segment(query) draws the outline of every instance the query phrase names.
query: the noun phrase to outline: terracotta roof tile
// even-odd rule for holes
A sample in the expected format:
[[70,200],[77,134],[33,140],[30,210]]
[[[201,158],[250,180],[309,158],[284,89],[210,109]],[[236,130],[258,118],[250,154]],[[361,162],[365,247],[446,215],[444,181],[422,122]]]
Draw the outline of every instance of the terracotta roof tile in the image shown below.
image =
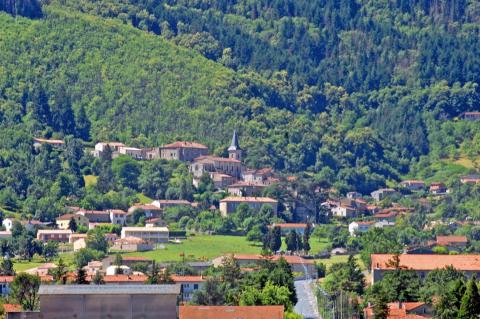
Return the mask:
[[284,306],[179,306],[179,319],[238,319],[240,318],[245,319],[283,319],[284,313]]
[[[409,268],[407,269],[422,270],[431,270],[444,268],[451,265],[456,269],[462,271],[480,271],[480,255],[438,255],[408,254],[400,254],[400,265]],[[390,270],[394,268],[385,265],[393,258],[394,254],[371,254],[372,268],[376,269]]]
[[162,148],[189,148],[204,149],[208,149],[208,147],[202,144],[194,142],[182,141],[178,141],[173,143],[167,144],[162,146]]
[[3,306],[5,313],[13,313],[22,312],[23,310],[21,305],[19,304],[3,304]]

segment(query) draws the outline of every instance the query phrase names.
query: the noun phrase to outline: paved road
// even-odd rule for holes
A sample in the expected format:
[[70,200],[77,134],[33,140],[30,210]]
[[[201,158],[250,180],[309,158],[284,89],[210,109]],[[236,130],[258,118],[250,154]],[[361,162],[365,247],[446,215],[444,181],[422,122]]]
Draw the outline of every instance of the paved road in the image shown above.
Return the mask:
[[318,308],[315,295],[311,287],[312,280],[300,280],[295,282],[295,287],[298,301],[294,309],[295,312],[302,315],[306,319],[320,319],[320,316],[318,312]]

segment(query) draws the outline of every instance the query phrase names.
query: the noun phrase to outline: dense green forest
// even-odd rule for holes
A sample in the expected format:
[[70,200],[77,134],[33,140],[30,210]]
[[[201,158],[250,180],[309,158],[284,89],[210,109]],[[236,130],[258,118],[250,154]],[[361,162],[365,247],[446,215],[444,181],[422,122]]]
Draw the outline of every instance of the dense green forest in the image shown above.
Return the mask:
[[[407,175],[434,179],[438,164],[467,157],[475,163],[480,154],[480,130],[478,122],[459,121],[458,116],[465,111],[479,109],[480,101],[480,6],[477,1],[351,0],[299,1],[287,0],[142,1],[124,0],[81,1],[63,0],[44,1],[42,7],[35,1],[5,0],[0,4],[0,35],[0,205],[31,199],[30,208],[45,196],[45,191],[59,195],[58,188],[67,177],[73,187],[70,193],[85,198],[81,175],[90,169],[89,159],[77,154],[82,140],[86,147],[99,140],[118,140],[137,147],[154,146],[177,139],[194,140],[204,143],[217,154],[223,155],[234,127],[239,130],[246,163],[251,167],[269,166],[288,173],[307,172],[317,183],[335,185],[340,191],[357,190],[365,193]],[[32,147],[32,136],[70,138],[69,151],[58,156],[51,150],[39,152]]]

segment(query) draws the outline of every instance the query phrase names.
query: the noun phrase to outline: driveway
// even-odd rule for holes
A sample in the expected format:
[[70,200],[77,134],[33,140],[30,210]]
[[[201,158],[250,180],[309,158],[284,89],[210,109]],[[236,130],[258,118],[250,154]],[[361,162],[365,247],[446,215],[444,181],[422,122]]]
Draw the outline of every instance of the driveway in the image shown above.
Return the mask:
[[318,308],[316,298],[314,293],[312,290],[312,286],[313,280],[299,280],[295,282],[295,287],[298,301],[294,309],[295,312],[301,315],[306,319],[320,319],[320,316],[318,312]]

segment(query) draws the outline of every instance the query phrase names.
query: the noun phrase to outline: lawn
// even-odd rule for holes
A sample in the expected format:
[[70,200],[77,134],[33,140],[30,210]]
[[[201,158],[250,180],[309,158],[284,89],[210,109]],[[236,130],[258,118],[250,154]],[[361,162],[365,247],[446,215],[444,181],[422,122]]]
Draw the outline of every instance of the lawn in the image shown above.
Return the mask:
[[[347,261],[349,256],[347,255],[335,255],[327,259],[316,259],[317,264],[318,263],[322,263],[326,265],[327,269],[329,269],[333,264],[338,263],[346,262]],[[360,255],[355,255],[358,264],[362,270],[366,270],[366,268],[364,264],[360,258]]]
[[239,236],[209,236],[204,235],[200,236],[192,236],[178,244],[170,243],[164,244],[165,248],[146,252],[136,252],[124,254],[124,256],[140,256],[150,258],[158,262],[175,261],[181,261],[182,257],[181,254],[184,254],[187,260],[209,260],[215,257],[230,253],[255,254],[261,252],[261,246],[253,244],[247,241],[245,237]]
[[[14,270],[18,272],[26,271],[26,270],[40,266],[45,263],[46,263],[44,259],[36,254],[31,261],[14,260]],[[57,264],[60,257],[65,262],[68,266],[69,264],[69,268],[73,270],[75,267],[73,264],[73,253],[62,253],[56,258],[52,261],[50,262]]]

